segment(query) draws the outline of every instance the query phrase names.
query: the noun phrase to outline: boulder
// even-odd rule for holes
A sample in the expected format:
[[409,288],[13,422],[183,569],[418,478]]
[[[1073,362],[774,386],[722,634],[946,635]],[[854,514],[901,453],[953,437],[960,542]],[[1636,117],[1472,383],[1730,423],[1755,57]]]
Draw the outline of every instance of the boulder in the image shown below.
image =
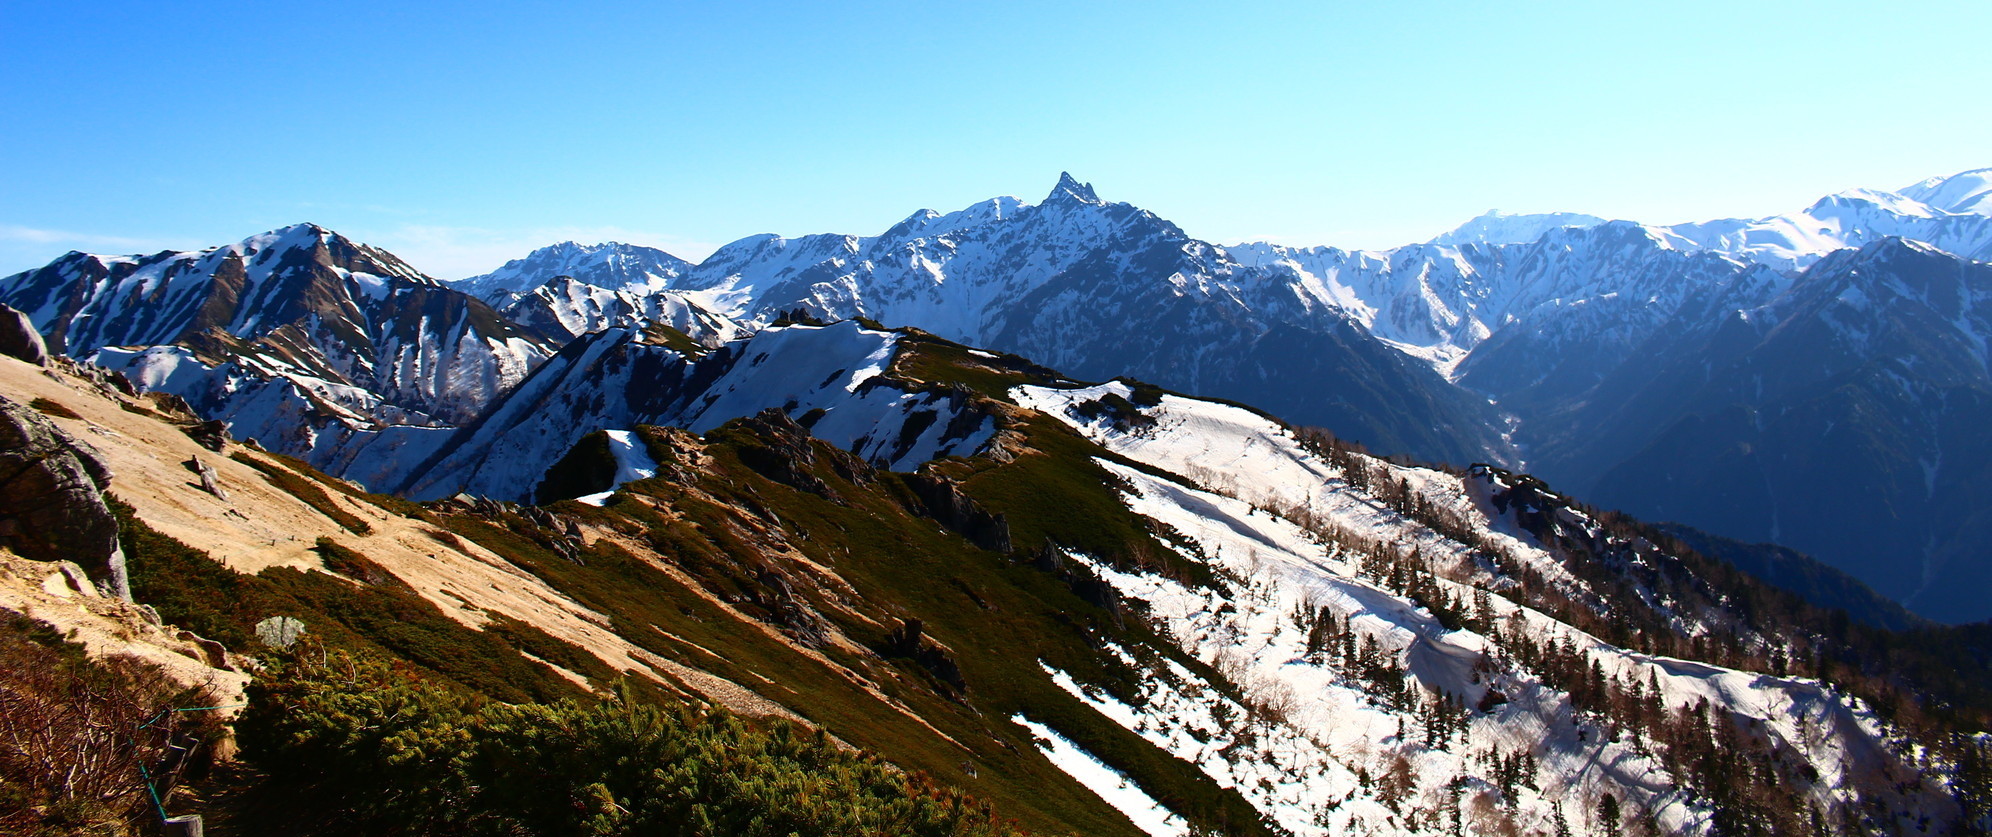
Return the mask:
[[229,501],[228,493],[220,486],[218,475],[212,466],[195,456],[183,464],[185,468],[199,476],[201,489],[225,502]]
[[0,542],[21,556],[42,561],[73,561],[84,567],[94,582],[109,595],[130,601],[130,589],[118,533],[118,522],[104,499],[112,474],[99,453],[90,445],[71,436],[34,409],[0,395]]
[[0,353],[41,366],[48,366],[50,355],[42,337],[26,314],[16,309],[0,304]]
[[182,429],[186,434],[203,447],[215,452],[223,452],[228,440],[227,425],[219,420],[210,420]]

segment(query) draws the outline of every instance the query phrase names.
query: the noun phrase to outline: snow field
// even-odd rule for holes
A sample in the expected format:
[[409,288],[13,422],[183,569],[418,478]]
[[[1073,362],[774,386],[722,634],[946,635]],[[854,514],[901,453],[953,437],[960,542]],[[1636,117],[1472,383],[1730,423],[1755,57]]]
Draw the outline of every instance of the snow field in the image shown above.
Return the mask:
[[[1147,616],[1189,653],[1211,664],[1285,730],[1270,737],[1300,743],[1288,759],[1262,758],[1267,773],[1245,781],[1207,745],[1182,732],[1211,697],[1185,698],[1155,676],[1140,710],[1092,693],[1059,672],[1060,684],[1112,719],[1244,793],[1261,810],[1297,833],[1403,833],[1406,823],[1366,791],[1327,778],[1362,771],[1375,778],[1400,754],[1412,761],[1422,799],[1441,794],[1454,776],[1484,790],[1490,780],[1478,766],[1489,753],[1528,750],[1537,758],[1539,791],[1507,803],[1520,825],[1547,827],[1556,807],[1578,828],[1606,790],[1649,808],[1669,833],[1698,833],[1708,827],[1708,810],[1675,788],[1676,783],[1642,747],[1616,740],[1572,709],[1567,695],[1520,671],[1475,671],[1493,641],[1467,631],[1446,631],[1414,604],[1357,577],[1355,561],[1316,537],[1323,528],[1358,533],[1406,551],[1415,546],[1432,565],[1471,561],[1471,550],[1397,514],[1348,484],[1336,467],[1314,456],[1275,423],[1239,408],[1171,396],[1143,412],[1156,423],[1124,431],[1106,418],[1082,422],[1070,408],[1110,393],[1130,397],[1129,387],[1112,383],[1077,389],[1021,387],[1012,393],[1020,403],[1055,416],[1116,453],[1186,478],[1180,483],[1102,459],[1098,463],[1122,482],[1129,509],[1173,529],[1195,547],[1183,557],[1204,560],[1234,582],[1226,589],[1192,588],[1161,576],[1122,572],[1084,555],[1072,555],[1129,599],[1144,602]],[[1486,597],[1498,620],[1515,620],[1537,640],[1566,639],[1614,678],[1657,683],[1669,709],[1709,701],[1751,719],[1753,731],[1790,745],[1821,773],[1815,795],[1849,797],[1846,771],[1883,757],[1889,736],[1867,709],[1811,680],[1777,677],[1621,650],[1496,593]],[[1417,716],[1377,702],[1366,691],[1367,684],[1307,659],[1306,637],[1292,614],[1323,606],[1396,657],[1416,683],[1475,702],[1490,684],[1501,688],[1509,703],[1468,720],[1470,732],[1456,749],[1431,748],[1410,740],[1423,730]],[[1537,569],[1558,585],[1582,586],[1525,532],[1492,514],[1483,485],[1443,472],[1389,465],[1387,471],[1423,498],[1468,521],[1482,540]],[[1306,528],[1267,510],[1304,511]],[[1597,535],[1597,525],[1579,514],[1571,523]],[[1471,588],[1441,578],[1439,583],[1461,597]]]

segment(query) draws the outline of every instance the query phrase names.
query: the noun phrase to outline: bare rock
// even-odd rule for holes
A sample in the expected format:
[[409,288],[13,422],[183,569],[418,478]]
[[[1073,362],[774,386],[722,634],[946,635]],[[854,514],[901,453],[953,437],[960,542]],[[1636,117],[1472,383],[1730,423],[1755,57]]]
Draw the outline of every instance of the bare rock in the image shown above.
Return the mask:
[[277,649],[289,648],[293,644],[306,632],[304,623],[292,617],[284,616],[273,616],[260,621],[254,628],[256,635],[264,644]]
[[907,483],[922,503],[926,514],[984,549],[1007,554],[1012,550],[1010,528],[1005,515],[991,513],[960,490],[958,483],[944,476],[930,473],[916,473],[906,477]]
[[219,420],[210,420],[183,429],[186,434],[203,447],[215,452],[221,452],[228,442],[227,425]]
[[200,422],[198,415],[184,398],[174,393],[159,391],[144,392],[142,398],[153,405],[154,409],[175,421]]
[[0,353],[40,366],[49,366],[50,356],[45,342],[26,314],[7,305],[0,305]]
[[0,542],[26,558],[44,561],[72,560],[83,566],[94,582],[108,594],[129,602],[130,589],[118,533],[118,523],[104,499],[112,474],[95,448],[68,434],[33,408],[0,396]]
[[229,498],[225,490],[220,486],[218,475],[212,466],[197,457],[193,457],[183,465],[198,476],[201,484],[201,488],[224,502],[228,502]]
[[226,648],[219,642],[201,637],[190,631],[181,630],[176,633],[176,639],[187,644],[197,652],[196,659],[211,668],[226,670],[235,670],[229,662]]

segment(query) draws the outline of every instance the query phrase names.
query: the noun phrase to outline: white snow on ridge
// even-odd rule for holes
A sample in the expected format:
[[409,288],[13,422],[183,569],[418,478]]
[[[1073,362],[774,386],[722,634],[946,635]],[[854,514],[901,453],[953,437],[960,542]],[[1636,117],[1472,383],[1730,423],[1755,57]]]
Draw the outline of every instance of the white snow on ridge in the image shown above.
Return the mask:
[[1934,177],[1896,191],[1902,195],[1946,212],[1961,214],[1992,215],[1992,168],[1981,168],[1946,177]]
[[908,392],[882,378],[898,348],[898,335],[847,321],[824,326],[797,325],[767,328],[747,338],[727,344],[697,363],[725,365],[710,382],[685,379],[695,361],[670,347],[645,343],[637,332],[623,328],[591,336],[553,358],[491,411],[481,428],[408,486],[410,495],[428,500],[461,492],[510,499],[525,497],[547,468],[589,432],[598,429],[629,429],[641,424],[680,426],[701,434],[732,420],[775,408],[808,425],[812,435],[887,469],[910,470],[933,458],[974,453],[995,434],[994,422],[965,415],[966,399],[949,391]]
[[828,326],[800,325],[765,329],[743,345],[744,358],[711,387],[704,406],[686,418],[686,426],[695,432],[704,433],[733,418],[752,414],[765,407],[793,401],[803,410],[819,407],[834,410],[842,396],[857,393],[865,382],[883,373],[896,348],[897,334],[865,328],[851,321]]
[[1606,219],[1588,214],[1567,212],[1520,214],[1491,210],[1486,213],[1430,240],[1430,244],[1449,245],[1480,244],[1522,244],[1535,241],[1549,230],[1568,227],[1586,227],[1604,223]]
[[451,284],[463,291],[496,303],[511,297],[526,295],[555,276],[566,275],[611,293],[622,292],[640,295],[664,289],[690,265],[682,260],[656,248],[614,242],[586,245],[566,241],[535,250],[523,258],[512,260],[492,272],[455,281]]
[[[950,455],[967,455],[980,449],[995,433],[994,423],[984,419],[966,432],[952,437],[963,402],[939,393],[911,393],[892,386],[868,385],[884,373],[898,348],[898,334],[863,327],[853,320],[822,326],[797,325],[764,329],[744,344],[746,355],[708,390],[709,394],[682,424],[701,434],[730,420],[779,406],[798,418],[818,409],[824,411],[808,427],[814,436],[844,448],[881,467],[910,471],[926,461]],[[909,422],[925,410],[937,415],[909,439]]]
[[581,502],[601,507],[623,484],[637,480],[650,478],[656,474],[658,465],[644,448],[641,441],[629,430],[605,430],[617,468],[611,488],[605,491],[576,498]]

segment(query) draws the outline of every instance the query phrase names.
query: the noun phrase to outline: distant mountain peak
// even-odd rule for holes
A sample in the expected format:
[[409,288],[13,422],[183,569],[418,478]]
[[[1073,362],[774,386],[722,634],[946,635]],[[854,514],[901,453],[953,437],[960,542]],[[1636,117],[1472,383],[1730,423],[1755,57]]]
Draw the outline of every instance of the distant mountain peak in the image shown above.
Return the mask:
[[1043,203],[1044,205],[1071,202],[1099,205],[1105,203],[1096,194],[1091,184],[1078,181],[1068,172],[1061,172],[1060,179]]
[[692,266],[689,262],[656,248],[611,241],[594,244],[584,244],[569,240],[538,248],[522,258],[509,261],[494,272],[459,280],[453,284],[459,289],[501,305],[511,298],[525,294],[558,276],[566,276],[603,289],[650,291],[662,289],[675,277]]
[[1547,213],[1513,213],[1490,209],[1486,213],[1469,220],[1458,227],[1433,239],[1427,243],[1440,245],[1485,244],[1523,244],[1532,242],[1551,230],[1569,227],[1589,227],[1605,223],[1605,219],[1589,214],[1565,212]]
[[1903,195],[1944,211],[1956,214],[1992,215],[1992,167],[1964,171],[1953,175],[1933,177],[1897,191]]

